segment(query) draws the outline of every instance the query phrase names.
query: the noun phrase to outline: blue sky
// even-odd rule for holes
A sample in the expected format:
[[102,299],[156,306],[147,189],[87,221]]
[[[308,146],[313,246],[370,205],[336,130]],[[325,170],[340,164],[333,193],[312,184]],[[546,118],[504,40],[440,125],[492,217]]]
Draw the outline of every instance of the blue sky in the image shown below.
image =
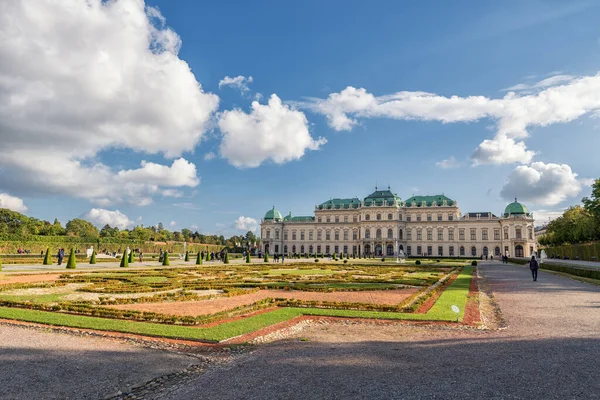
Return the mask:
[[[274,205],[284,214],[311,215],[315,205],[333,197],[366,197],[376,186],[389,186],[401,197],[442,193],[457,200],[462,211],[490,211],[500,214],[510,198],[518,197],[543,220],[590,194],[590,180],[598,177],[600,91],[591,89],[600,82],[600,5],[596,2],[531,1],[481,2],[314,1],[292,2],[258,1],[147,1],[144,8],[139,2],[125,0],[103,3],[98,0],[92,8],[43,6],[29,10],[25,3],[0,6],[0,31],[15,39],[0,54],[12,63],[0,67],[0,114],[0,137],[10,145],[0,152],[0,204],[39,218],[65,221],[82,215],[99,225],[107,222],[123,226],[163,224],[175,230],[188,227],[202,232],[228,235],[246,232]],[[224,77],[244,77],[243,85],[227,84]],[[17,34],[10,21],[22,22]],[[274,93],[281,102],[268,102]],[[253,111],[253,100],[262,105]],[[41,148],[40,137],[49,141]]]

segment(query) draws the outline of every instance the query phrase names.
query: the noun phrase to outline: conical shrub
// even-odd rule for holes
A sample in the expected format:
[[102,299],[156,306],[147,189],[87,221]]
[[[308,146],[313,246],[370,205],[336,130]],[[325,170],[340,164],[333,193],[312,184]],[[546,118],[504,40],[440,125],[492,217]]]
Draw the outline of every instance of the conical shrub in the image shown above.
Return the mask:
[[265,264],[267,262],[269,262],[269,257],[268,252],[265,252],[264,259]]
[[186,251],[185,256],[185,257],[184,261],[189,262],[189,251]]
[[96,264],[96,252],[94,249],[90,258],[90,262],[88,263],[92,264]]
[[201,252],[198,252],[197,255],[196,261],[196,265],[202,265],[203,261]]
[[165,252],[163,256],[163,264],[161,265],[166,266],[170,266],[169,258],[168,256],[168,252]]
[[43,265],[50,265],[52,264],[49,251],[49,248],[47,248],[44,258],[43,263]]
[[210,261],[210,255],[208,251],[208,250],[207,248],[205,261],[208,261],[206,262]]
[[228,264],[229,262],[229,258],[227,250],[225,253],[224,259],[224,263]]
[[134,259],[133,261],[133,251],[130,251],[128,255],[128,263],[133,263]]
[[124,250],[123,254],[121,258],[120,267],[125,268],[129,266],[127,251],[128,250]]
[[251,263],[250,253],[248,252],[246,255],[246,263]]
[[68,261],[66,267],[68,269],[75,269],[76,267],[76,261],[74,249],[72,248],[70,253]]

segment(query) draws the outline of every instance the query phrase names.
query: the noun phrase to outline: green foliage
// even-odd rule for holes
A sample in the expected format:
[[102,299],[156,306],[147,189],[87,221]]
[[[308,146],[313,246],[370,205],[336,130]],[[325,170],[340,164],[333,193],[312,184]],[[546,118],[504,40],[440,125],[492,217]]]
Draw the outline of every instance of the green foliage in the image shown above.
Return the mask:
[[595,243],[555,246],[549,247],[545,249],[548,257],[564,259],[566,258],[571,259],[577,259],[590,261],[595,260],[600,260],[600,242],[595,242]]
[[415,263],[415,265],[421,265],[421,261],[420,260],[416,260]]
[[600,179],[596,179],[592,185],[592,193],[590,198],[586,197],[582,199],[584,206],[588,213],[593,216],[596,222],[600,221]]
[[50,250],[51,249],[47,248],[45,254],[43,262],[43,265],[50,265],[52,264],[50,256]]
[[229,262],[229,254],[226,250],[225,252],[224,261],[225,264],[228,264]]
[[165,252],[163,256],[163,261],[162,265],[165,266],[170,266],[169,255],[168,257],[168,252]]
[[269,257],[268,252],[265,252],[264,258],[264,262],[266,263],[269,262]]
[[125,268],[129,266],[127,251],[127,249],[125,249],[121,258],[120,267]]
[[206,257],[205,259],[207,262],[210,261],[210,255],[208,249],[207,249],[206,253]]
[[335,252],[333,255],[333,260],[336,261],[337,261],[337,256]]
[[477,266],[478,264],[476,260],[474,260],[471,262],[471,266]]
[[189,262],[189,251],[186,251],[184,260],[185,262]]
[[196,261],[196,265],[202,265],[203,263],[202,255],[201,252],[198,252],[197,254]]
[[251,253],[247,252],[246,257],[246,263],[251,263],[251,259],[250,254]]
[[133,263],[134,259],[133,258],[133,251],[130,251],[128,255],[128,263]]
[[0,256],[0,272],[2,269],[2,261]]
[[66,235],[71,236],[86,237],[95,238],[99,237],[99,233],[97,228],[89,222],[83,219],[75,218],[75,219],[68,221],[66,225]]
[[68,269],[75,269],[76,267],[76,258],[75,253],[73,248],[72,248],[70,253],[68,261],[66,267]]
[[91,255],[89,263],[92,264],[96,264],[96,250],[93,250],[92,255]]

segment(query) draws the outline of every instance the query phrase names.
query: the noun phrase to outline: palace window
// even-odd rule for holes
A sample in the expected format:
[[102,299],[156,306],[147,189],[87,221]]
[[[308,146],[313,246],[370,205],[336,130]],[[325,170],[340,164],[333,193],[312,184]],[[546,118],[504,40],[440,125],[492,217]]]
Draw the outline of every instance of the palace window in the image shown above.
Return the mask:
[[327,245],[326,244],[325,249],[326,254],[330,254],[330,247],[331,246]]
[[417,240],[420,240],[418,241],[422,240],[422,231],[421,229],[417,229]]
[[453,241],[454,239],[454,231],[453,229],[449,229],[448,232],[448,240]]
[[348,254],[348,247],[349,246],[345,245],[344,244],[343,249],[344,254]]
[[358,233],[355,229],[353,232],[353,240],[357,240],[358,239],[357,235]]
[[335,216],[335,223],[339,223],[339,216]]
[[365,239],[370,239],[370,229],[365,229]]
[[301,240],[305,240],[305,233],[304,231],[300,231],[300,238]]
[[381,239],[382,238],[382,234],[381,229],[378,228],[376,231],[376,237],[377,239]]
[[401,239],[402,241],[403,237],[403,230],[401,229],[399,229],[399,236],[398,234],[399,239]]
[[417,255],[423,255],[421,254],[422,252],[422,248],[421,246],[417,246]]
[[411,218],[412,218],[410,214],[408,216],[407,214],[406,220],[407,222],[411,222]]
[[326,218],[326,222],[329,223],[330,222],[330,218],[328,215]]
[[326,233],[326,239],[324,240],[328,241],[331,240],[331,235],[329,230],[327,230]]
[[429,214],[427,216],[427,221],[432,221],[432,216],[433,215]]
[[495,247],[494,254],[496,256],[500,256],[500,247],[496,246],[498,247]]
[[412,229],[407,229],[406,234],[407,232],[407,240],[412,240]]
[[279,234],[279,230],[275,230],[275,239],[279,239],[280,235]]
[[421,216],[422,215],[418,214],[416,216],[416,221],[421,221]]
[[339,239],[339,232],[337,229],[334,234],[334,238],[337,242]]
[[356,223],[357,221],[357,216],[355,216],[357,215],[353,216],[353,222]]
[[438,246],[438,256],[443,256],[443,246]]
[[390,229],[388,229],[388,231],[387,235],[388,239],[392,239],[393,237],[393,231],[390,227]]
[[393,218],[393,214],[389,213],[388,216],[388,220],[392,220]]
[[317,220],[318,223],[321,223],[322,222],[322,218],[320,217],[318,217]]
[[296,245],[293,245],[292,248],[292,253],[295,254],[296,252]]
[[338,254],[339,252],[339,247],[340,246],[336,245],[334,247],[334,253]]
[[471,249],[471,255],[475,257],[477,254],[476,248],[474,245]]
[[453,215],[452,214],[448,214],[448,221],[453,221]]
[[288,246],[286,245],[284,245],[283,250],[284,254],[287,254],[288,252]]
[[438,236],[438,240],[441,241],[443,240],[443,229],[439,228],[441,229],[438,229],[437,236]]
[[508,227],[507,226],[504,230],[504,237],[505,241],[507,239],[509,239]]
[[300,253],[303,254],[305,253],[305,249],[304,245],[301,245],[300,249]]
[[454,256],[454,246],[449,246],[449,256]]
[[284,240],[288,240],[288,232],[289,231],[285,230],[283,232],[283,238]]
[[437,221],[442,221],[442,214],[438,214],[437,217]]
[[270,230],[267,230],[266,233],[266,239],[270,239],[270,232],[271,234]]
[[370,220],[370,214],[365,214],[365,220],[368,221]]
[[347,223],[348,221],[348,216],[344,216],[344,222]]
[[522,228],[516,228],[516,239],[520,239],[522,238],[521,229]]
[[311,231],[313,230],[309,231],[309,240],[312,241],[313,239],[313,231]]
[[482,240],[488,240],[488,230],[486,229],[482,229]]
[[317,245],[317,253],[319,253],[320,254],[322,249],[321,246],[322,245]]
[[320,240],[318,241],[322,240],[322,232],[323,231],[319,230],[317,232],[317,240]]
[[292,231],[292,240],[296,240],[297,234],[296,236],[296,231]]
[[399,220],[402,221],[402,214],[399,214]]
[[463,229],[459,229],[459,240],[465,240],[465,230]]
[[475,241],[476,239],[476,229],[470,229],[470,237],[471,241]]
[[348,234],[348,230],[344,230],[344,234],[343,236],[344,240],[346,240],[347,241],[349,236]]
[[531,241],[533,238],[533,230],[530,228],[528,228],[528,236]]
[[465,254],[465,249],[462,245],[459,249],[459,254],[460,256],[464,256]]
[[275,254],[278,254],[279,252],[279,245],[276,244],[275,247]]
[[427,231],[427,239],[428,241],[432,240],[432,231],[433,230],[429,229]]
[[432,250],[432,246],[427,246],[427,255],[430,256],[433,254]]
[[495,229],[494,232],[494,240],[500,240],[500,231],[499,229]]
[[309,245],[309,253],[312,254],[313,254],[313,245]]
[[406,253],[409,257],[411,254],[411,246],[407,246],[407,250]]
[[381,214],[378,213],[376,216],[376,218],[378,221],[381,220]]

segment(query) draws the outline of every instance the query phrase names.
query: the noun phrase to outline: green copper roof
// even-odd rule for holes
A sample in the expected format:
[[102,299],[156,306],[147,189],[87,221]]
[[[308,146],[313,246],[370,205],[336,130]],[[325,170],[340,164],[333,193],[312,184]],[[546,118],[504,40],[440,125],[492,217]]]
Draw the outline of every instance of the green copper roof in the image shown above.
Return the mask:
[[311,222],[315,220],[315,218],[311,216],[299,216],[293,217],[291,212],[289,212],[289,214],[285,217],[283,219],[284,222]]
[[331,199],[323,203],[318,206],[319,209],[343,209],[358,208],[361,202],[358,198],[347,198],[343,199],[339,198],[334,198],[336,199]]
[[410,207],[414,202],[416,207],[422,207],[424,202],[426,207],[431,207],[435,201],[436,206],[442,206],[445,199],[449,207],[455,204],[455,201],[442,194],[443,195],[421,196],[413,196],[406,200],[406,205]]
[[387,205],[393,205],[395,201],[402,203],[400,197],[396,194],[392,193],[388,186],[388,190],[377,190],[369,195],[364,199],[364,206],[370,206],[374,205],[378,206]]
[[281,214],[279,211],[275,210],[274,205],[273,208],[266,213],[264,217],[265,220],[275,220],[275,221],[283,219],[282,215]]
[[504,212],[504,216],[507,217],[511,215],[525,215],[529,216],[530,214],[526,206],[521,203],[519,203],[515,198],[515,201],[507,205]]

